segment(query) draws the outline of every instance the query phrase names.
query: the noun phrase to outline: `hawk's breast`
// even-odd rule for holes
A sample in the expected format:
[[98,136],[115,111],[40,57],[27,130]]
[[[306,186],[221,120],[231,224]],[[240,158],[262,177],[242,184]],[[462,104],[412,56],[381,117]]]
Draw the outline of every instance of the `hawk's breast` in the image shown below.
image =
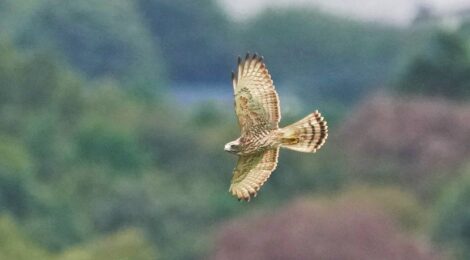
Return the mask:
[[276,131],[260,127],[255,129],[246,135],[242,136],[240,139],[240,154],[246,155],[247,154],[251,154],[260,152],[270,148],[277,147],[279,144],[276,137]]

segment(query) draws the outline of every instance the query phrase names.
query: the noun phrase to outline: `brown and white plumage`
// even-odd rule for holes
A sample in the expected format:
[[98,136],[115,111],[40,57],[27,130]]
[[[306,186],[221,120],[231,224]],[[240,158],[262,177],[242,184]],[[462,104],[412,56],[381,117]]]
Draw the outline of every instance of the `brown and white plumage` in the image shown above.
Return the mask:
[[279,128],[280,114],[279,98],[270,75],[261,57],[256,55],[250,56],[248,53],[245,59],[238,58],[238,67],[236,72],[232,74],[235,104],[235,110],[241,130],[241,137],[225,145],[225,150],[239,155],[239,159],[235,168],[229,191],[239,199],[250,200],[251,196],[255,196],[260,188],[264,184],[276,167],[280,147],[302,152],[316,152],[324,143],[328,134],[327,123],[317,110],[298,122],[283,128]]

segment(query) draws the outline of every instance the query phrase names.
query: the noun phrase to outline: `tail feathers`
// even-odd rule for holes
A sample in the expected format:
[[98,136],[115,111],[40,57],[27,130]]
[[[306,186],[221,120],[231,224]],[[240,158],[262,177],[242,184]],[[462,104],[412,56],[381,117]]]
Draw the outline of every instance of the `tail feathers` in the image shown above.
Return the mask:
[[301,152],[315,152],[322,147],[326,140],[328,135],[328,130],[327,123],[318,111],[315,111],[304,118],[295,123],[281,129],[280,128],[281,146],[289,149]]

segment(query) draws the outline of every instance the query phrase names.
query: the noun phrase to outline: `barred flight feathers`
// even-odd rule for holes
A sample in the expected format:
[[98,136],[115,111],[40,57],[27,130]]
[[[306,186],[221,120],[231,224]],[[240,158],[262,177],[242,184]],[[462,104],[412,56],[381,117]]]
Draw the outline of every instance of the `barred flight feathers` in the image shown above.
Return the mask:
[[274,86],[270,75],[263,61],[263,58],[255,54],[251,57],[248,53],[246,57],[243,61],[239,56],[237,70],[232,76],[235,100],[235,109],[241,129],[242,135],[253,127],[261,129],[276,129],[280,120],[280,116],[279,99]]
[[281,139],[281,146],[289,149],[301,152],[315,152],[322,147],[326,140],[328,136],[328,128],[327,123],[318,111],[316,111],[295,123],[279,130],[282,134]]
[[255,196],[260,188],[270,176],[277,166],[277,160],[279,152],[278,148],[272,149],[256,154],[244,156],[240,156],[233,174],[232,181],[229,190],[232,194],[241,200],[250,201],[251,196]]

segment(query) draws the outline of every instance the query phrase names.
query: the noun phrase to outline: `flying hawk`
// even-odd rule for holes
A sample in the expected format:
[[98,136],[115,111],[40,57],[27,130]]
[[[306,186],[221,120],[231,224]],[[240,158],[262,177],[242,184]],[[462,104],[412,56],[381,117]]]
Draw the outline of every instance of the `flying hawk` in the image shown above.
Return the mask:
[[244,61],[238,56],[238,67],[236,72],[232,74],[235,103],[235,110],[241,130],[241,137],[225,145],[224,150],[239,155],[237,164],[234,170],[229,191],[240,200],[250,201],[251,196],[255,196],[260,188],[267,180],[276,167],[280,146],[300,152],[316,152],[326,141],[328,133],[327,123],[317,110],[295,123],[283,128],[279,128],[280,114],[279,99],[269,73],[261,57],[255,54],[251,57],[248,53]]

